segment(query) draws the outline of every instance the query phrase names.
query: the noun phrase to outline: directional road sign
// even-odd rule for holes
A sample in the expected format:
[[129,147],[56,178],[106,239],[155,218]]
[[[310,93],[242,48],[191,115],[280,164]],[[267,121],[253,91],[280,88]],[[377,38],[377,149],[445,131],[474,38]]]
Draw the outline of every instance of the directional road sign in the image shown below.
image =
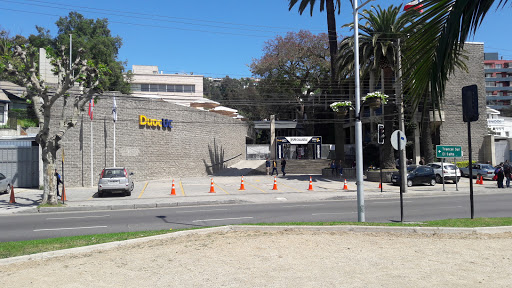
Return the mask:
[[436,145],[436,157],[439,158],[459,158],[463,156],[462,148],[461,146],[445,145]]

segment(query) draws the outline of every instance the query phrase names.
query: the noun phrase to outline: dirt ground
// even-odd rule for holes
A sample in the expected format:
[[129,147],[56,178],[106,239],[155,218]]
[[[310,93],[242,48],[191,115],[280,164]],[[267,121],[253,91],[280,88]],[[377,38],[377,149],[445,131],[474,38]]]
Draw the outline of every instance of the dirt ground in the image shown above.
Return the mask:
[[434,235],[412,234],[295,231],[230,231],[155,240],[118,247],[103,251],[88,252],[0,266],[0,287],[232,287],[512,287],[512,233],[492,235]]

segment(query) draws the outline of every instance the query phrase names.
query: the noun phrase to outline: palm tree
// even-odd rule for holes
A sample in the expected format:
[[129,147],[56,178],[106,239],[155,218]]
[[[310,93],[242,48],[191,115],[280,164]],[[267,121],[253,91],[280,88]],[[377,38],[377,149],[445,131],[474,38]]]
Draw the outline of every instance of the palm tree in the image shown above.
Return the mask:
[[[470,34],[474,34],[489,10],[496,1],[492,0],[424,0],[422,3],[424,12],[414,21],[423,27],[415,33],[411,33],[408,41],[410,45],[408,50],[404,54],[405,69],[403,73],[409,75],[409,79],[404,83],[414,97],[413,103],[417,104],[425,100],[424,92],[430,90],[431,101],[434,105],[442,100],[446,82],[450,74],[460,65],[457,61],[460,57],[465,41]],[[499,0],[498,8],[503,7],[509,0]]]
[[[397,40],[403,36],[403,32],[405,28],[412,25],[414,12],[408,13],[402,13],[402,6],[391,6],[384,10],[380,6],[372,7],[372,10],[363,10],[362,15],[362,24],[359,25],[360,33],[359,43],[361,74],[366,76],[371,75],[380,75],[383,92],[387,94],[394,94],[394,89],[392,83],[393,73],[395,70],[397,61]],[[353,37],[347,37],[341,42],[337,60],[337,69],[339,69],[339,78],[345,79],[353,74],[354,68]],[[390,104],[386,104],[384,111],[385,133],[388,137],[392,134],[395,117],[394,113],[395,107]],[[382,152],[383,158],[382,168],[391,168],[395,167],[394,154],[390,141],[385,141]],[[344,26],[353,28],[353,22]]]
[[[329,43],[330,56],[331,70],[331,85],[334,85],[336,77],[336,68],[335,61],[337,50],[338,50],[337,45],[337,32],[335,18],[335,13],[336,9],[334,4],[334,0],[320,0],[320,12],[326,10],[327,16],[328,35]],[[306,9],[309,5],[310,11],[310,15],[313,16],[314,7],[317,1],[315,0],[301,0],[299,6],[299,13],[302,14]],[[289,0],[289,11],[300,1],[298,0]],[[337,9],[337,13],[340,14],[341,0],[336,0]]]

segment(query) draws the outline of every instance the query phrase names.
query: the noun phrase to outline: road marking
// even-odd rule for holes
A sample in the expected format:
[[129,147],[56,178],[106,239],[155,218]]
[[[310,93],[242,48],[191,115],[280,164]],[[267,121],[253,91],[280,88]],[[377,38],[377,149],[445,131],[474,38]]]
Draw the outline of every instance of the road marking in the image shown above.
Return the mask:
[[149,182],[146,182],[146,183],[139,196],[137,197],[140,198],[141,198],[145,191],[146,187],[147,187]]
[[98,216],[88,216],[74,217],[70,217],[54,218],[46,218],[46,220],[58,220],[71,219],[75,219],[92,218],[97,218],[110,217],[110,215],[102,215]]
[[326,204],[304,204],[302,205],[296,205],[282,206],[283,208],[298,207],[303,207],[318,206],[322,206]]
[[225,211],[229,209],[212,209],[210,210],[198,210],[182,211],[176,211],[176,213],[187,213],[202,212],[219,211]]
[[213,184],[216,186],[227,194],[229,194],[229,193],[216,183]]
[[179,182],[181,190],[183,196],[185,196],[184,188],[183,187],[181,179]]
[[198,222],[215,221],[231,220],[246,219],[251,219],[254,217],[239,217],[237,218],[230,218],[214,219],[209,219],[195,220],[191,222]]
[[87,229],[102,228],[106,228],[109,226],[93,226],[89,227],[77,227],[65,228],[61,228],[43,229],[39,229],[33,230],[34,232],[45,231],[51,231],[66,230],[70,230]]
[[252,187],[265,193],[267,193],[267,192],[251,184],[246,181],[244,182],[250,186],[252,186]]
[[314,216],[319,215],[336,215],[349,214],[353,214],[357,212],[345,212],[343,213],[320,213],[310,214]]
[[304,192],[304,191],[296,189],[296,188],[286,185],[282,183],[279,184],[282,186],[284,186],[295,190],[299,192]]

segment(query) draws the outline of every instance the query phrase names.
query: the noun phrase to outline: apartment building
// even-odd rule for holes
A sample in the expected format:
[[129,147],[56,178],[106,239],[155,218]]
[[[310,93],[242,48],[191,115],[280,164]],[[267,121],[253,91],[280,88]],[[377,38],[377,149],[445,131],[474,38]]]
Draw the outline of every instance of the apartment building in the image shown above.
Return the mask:
[[501,110],[507,107],[511,104],[512,96],[512,86],[510,85],[512,80],[512,60],[505,60],[496,53],[484,53],[484,69],[486,85],[485,89],[486,93],[487,106],[493,109]]

